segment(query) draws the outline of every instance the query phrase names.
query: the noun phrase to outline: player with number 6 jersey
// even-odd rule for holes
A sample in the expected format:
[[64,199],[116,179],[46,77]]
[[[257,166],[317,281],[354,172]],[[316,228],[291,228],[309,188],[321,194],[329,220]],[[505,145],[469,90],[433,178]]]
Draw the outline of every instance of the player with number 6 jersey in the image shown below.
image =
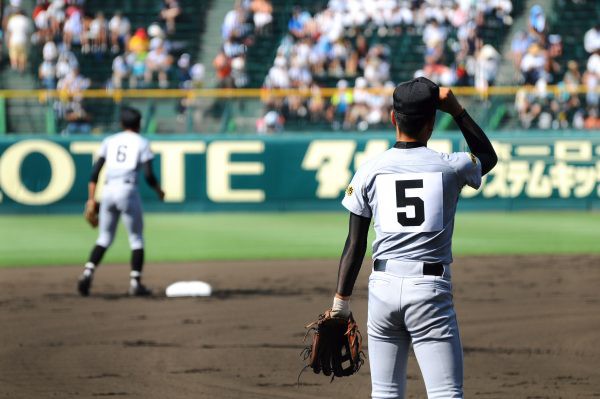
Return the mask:
[[[424,77],[399,84],[394,90],[391,120],[396,129],[396,143],[392,148],[358,168],[341,203],[350,211],[349,232],[339,265],[338,282],[332,308],[332,315],[345,316],[350,314],[349,300],[365,254],[370,223],[374,219],[373,267],[369,282],[368,319],[367,324],[373,398],[404,398],[408,352],[412,344],[425,384],[429,398],[463,398],[463,356],[457,321],[452,300],[451,270],[452,256],[451,246],[455,214],[460,192],[465,185],[478,189],[483,176],[495,166],[497,159],[494,149],[485,134],[466,112],[448,88],[441,88]],[[471,152],[444,154],[426,148],[432,133],[437,109],[451,114],[462,132]]]
[[164,194],[152,170],[152,154],[149,141],[140,135],[141,113],[132,107],[123,107],[121,111],[121,124],[124,131],[110,136],[103,140],[92,173],[88,187],[88,201],[85,208],[95,208],[96,187],[101,169],[105,167],[105,183],[99,208],[99,236],[87,262],[78,283],[78,289],[81,295],[88,296],[94,273],[104,254],[113,241],[119,219],[121,217],[128,233],[130,247],[132,251],[129,294],[136,296],[148,295],[152,292],[141,283],[141,279],[144,257],[142,204],[138,189],[138,177],[140,170],[143,170],[148,185],[153,188],[160,200],[164,199]]

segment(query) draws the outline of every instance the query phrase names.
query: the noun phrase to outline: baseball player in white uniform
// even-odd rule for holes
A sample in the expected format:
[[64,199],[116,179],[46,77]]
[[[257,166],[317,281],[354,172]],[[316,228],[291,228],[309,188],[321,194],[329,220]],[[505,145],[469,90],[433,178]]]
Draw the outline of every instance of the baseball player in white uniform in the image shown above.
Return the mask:
[[95,195],[98,178],[101,168],[106,166],[106,178],[99,210],[99,236],[78,282],[78,289],[81,295],[88,296],[94,273],[104,254],[113,241],[119,219],[121,217],[128,233],[130,247],[132,251],[129,294],[135,296],[151,295],[151,291],[141,283],[141,278],[144,260],[142,204],[138,189],[138,171],[143,170],[147,183],[152,187],[160,199],[164,199],[164,194],[152,170],[152,154],[149,141],[140,135],[141,113],[132,107],[124,107],[121,111],[121,123],[123,131],[105,138],[102,143],[88,186],[88,202],[95,206]]
[[[350,211],[349,233],[340,262],[337,288],[332,307],[333,315],[346,316],[350,314],[349,300],[366,251],[368,230],[372,217],[376,236],[373,245],[373,268],[369,281],[368,320],[367,324],[373,398],[404,398],[408,352],[411,343],[421,370],[429,398],[463,398],[463,355],[458,326],[452,298],[451,269],[452,258],[451,245],[457,203],[461,189],[466,185],[479,188],[482,176],[495,166],[497,159],[494,149],[484,133],[465,111],[449,89],[440,87],[425,78],[417,78],[397,86],[393,95],[394,105],[390,118],[396,129],[396,145],[381,155],[359,167],[348,188],[341,204]],[[426,148],[432,133],[437,109],[451,114],[462,132],[471,152],[444,154]]]

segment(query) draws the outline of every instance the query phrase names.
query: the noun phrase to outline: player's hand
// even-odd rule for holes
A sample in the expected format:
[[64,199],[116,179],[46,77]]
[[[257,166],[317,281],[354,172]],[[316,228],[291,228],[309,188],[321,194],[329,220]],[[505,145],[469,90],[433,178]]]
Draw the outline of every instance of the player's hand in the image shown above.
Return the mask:
[[439,87],[439,104],[438,106],[440,110],[449,114],[455,117],[459,115],[463,110],[463,107],[459,103],[452,90],[446,87]]
[[164,191],[160,188],[159,187],[156,191],[158,197],[160,201],[164,201],[165,194]]

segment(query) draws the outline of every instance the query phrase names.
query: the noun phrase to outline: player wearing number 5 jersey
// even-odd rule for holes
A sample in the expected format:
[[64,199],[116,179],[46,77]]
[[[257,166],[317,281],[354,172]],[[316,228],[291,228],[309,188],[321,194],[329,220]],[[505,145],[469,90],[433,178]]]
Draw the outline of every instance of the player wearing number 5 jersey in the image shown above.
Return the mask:
[[134,108],[123,107],[121,114],[121,124],[124,131],[110,136],[103,140],[89,183],[88,194],[88,205],[95,206],[96,187],[100,171],[104,165],[106,178],[99,210],[99,236],[87,262],[83,273],[78,282],[78,289],[81,295],[88,296],[95,270],[114,238],[119,218],[122,219],[128,233],[130,247],[132,251],[129,294],[137,296],[148,295],[152,292],[141,283],[141,277],[144,259],[142,204],[138,190],[138,171],[143,170],[147,182],[154,190],[160,199],[165,197],[153,173],[152,168],[153,153],[151,151],[149,141],[139,135],[142,114]]
[[[460,105],[449,89],[440,87],[425,78],[418,78],[397,86],[393,95],[392,123],[396,128],[396,144],[381,155],[359,167],[348,188],[342,203],[350,212],[349,233],[340,262],[337,288],[332,309],[333,314],[343,316],[350,314],[349,299],[365,253],[370,222],[374,218],[373,267],[369,282],[368,319],[368,336],[373,398],[404,398],[408,352],[411,343],[421,370],[429,398],[463,398],[463,353],[452,300],[451,269],[452,258],[451,245],[456,208],[461,189],[466,185],[477,188],[481,185],[481,177],[495,166],[497,159],[494,149],[484,133]],[[441,154],[426,147],[432,133],[437,109],[451,114],[462,132],[471,152]]]

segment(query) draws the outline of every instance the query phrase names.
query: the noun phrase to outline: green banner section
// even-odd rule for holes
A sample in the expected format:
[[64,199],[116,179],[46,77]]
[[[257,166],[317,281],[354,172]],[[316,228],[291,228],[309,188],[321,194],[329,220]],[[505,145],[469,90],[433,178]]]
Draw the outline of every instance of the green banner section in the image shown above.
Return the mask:
[[[388,149],[393,143],[393,133],[381,134],[315,134],[271,136],[149,136],[155,155],[154,167],[166,193],[165,203],[159,203],[141,178],[140,184],[146,210],[157,211],[312,210],[341,210],[340,200],[356,168],[365,161]],[[592,209],[600,207],[600,135],[532,132],[515,134],[499,133],[491,135],[500,160],[495,169],[486,177],[480,190],[464,189],[460,208],[500,210],[527,209]],[[43,136],[0,136],[0,213],[19,213],[81,212],[87,195],[87,187],[94,156],[100,145],[101,136],[63,138]],[[463,151],[466,147],[460,134],[435,135],[428,145],[439,152]]]

